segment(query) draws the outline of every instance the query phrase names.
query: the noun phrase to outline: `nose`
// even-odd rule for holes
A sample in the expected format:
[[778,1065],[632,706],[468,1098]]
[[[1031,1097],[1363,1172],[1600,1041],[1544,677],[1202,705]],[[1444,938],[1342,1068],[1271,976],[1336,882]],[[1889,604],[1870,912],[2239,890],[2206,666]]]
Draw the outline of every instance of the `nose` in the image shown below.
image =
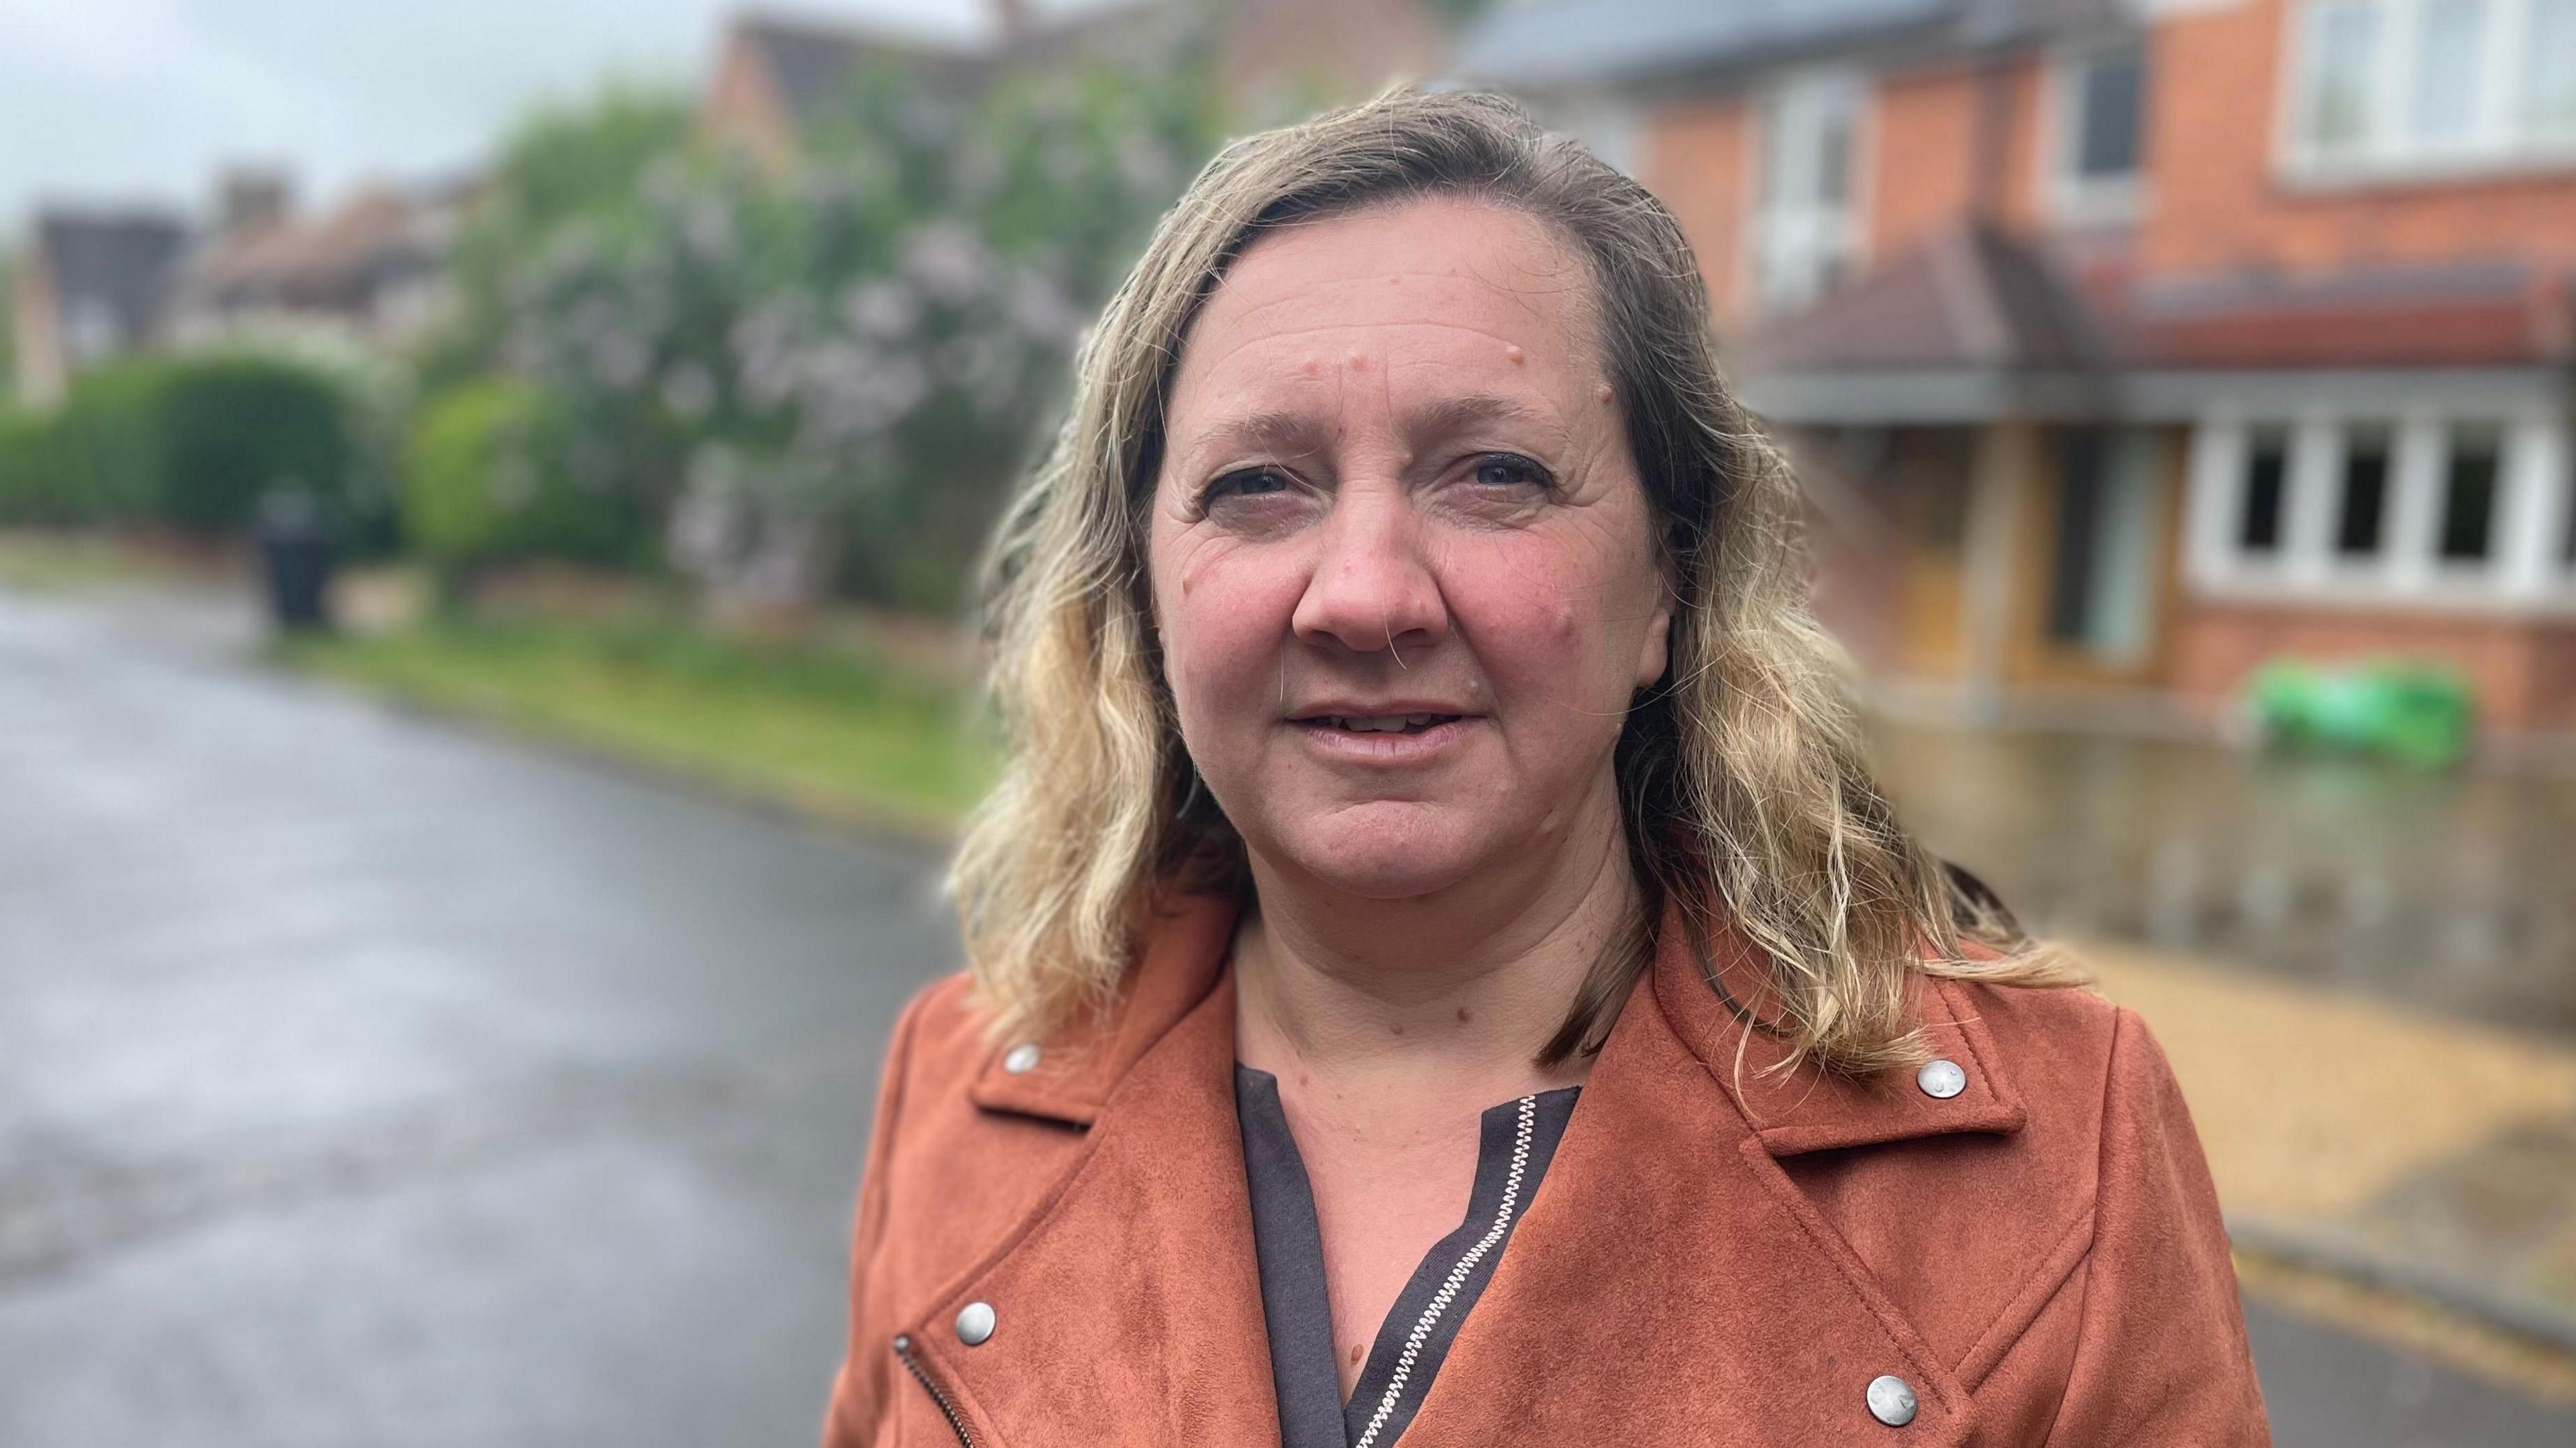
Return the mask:
[[1295,635],[1309,644],[1337,645],[1361,653],[1392,653],[1401,662],[1442,642],[1448,635],[1448,612],[1425,551],[1424,525],[1402,494],[1344,491],[1324,524],[1313,572],[1292,618]]

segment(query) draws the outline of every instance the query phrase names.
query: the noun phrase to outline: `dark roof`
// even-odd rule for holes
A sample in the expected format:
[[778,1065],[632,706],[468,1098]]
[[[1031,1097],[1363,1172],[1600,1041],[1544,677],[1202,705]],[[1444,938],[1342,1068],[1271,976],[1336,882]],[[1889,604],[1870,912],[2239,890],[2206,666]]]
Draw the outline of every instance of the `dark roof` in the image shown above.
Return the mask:
[[76,305],[103,306],[115,317],[121,338],[128,344],[147,335],[157,317],[173,268],[188,240],[186,228],[175,218],[149,214],[85,215],[54,212],[39,216],[36,231],[61,313],[68,315]]
[[1782,422],[1953,423],[2010,415],[2087,418],[2115,415],[2145,396],[2128,390],[2140,379],[2350,369],[2562,368],[2576,361],[2576,282],[2511,262],[2358,268],[2298,275],[2255,269],[2181,279],[2103,277],[2089,285],[2072,278],[2039,250],[1973,223],[1939,235],[1801,312],[1774,319],[1745,339],[1734,369],[1750,405]]
[[1453,68],[1471,80],[1526,84],[1583,79],[1613,79],[1686,69],[1763,53],[1784,51],[1947,19],[1960,0],[1559,0],[1497,11],[1465,36]]
[[2123,321],[2136,356],[2146,365],[2207,368],[2420,367],[2561,364],[2576,356],[2567,283],[2516,260],[2462,263],[2363,266],[2314,275],[2255,269],[2200,277],[2142,279],[2123,297]]
[[1747,340],[1750,367],[1775,374],[1968,368],[2014,371],[2082,371],[2106,364],[2110,352],[2089,307],[2044,256],[1988,225],[1971,222],[1947,230],[1801,312],[1778,319]]
[[2023,35],[2115,22],[2120,0],[1542,0],[1530,5],[1499,9],[1464,36],[1453,70],[1468,81],[1541,87],[1572,82],[1638,80],[1747,66],[1917,36],[1971,46]]

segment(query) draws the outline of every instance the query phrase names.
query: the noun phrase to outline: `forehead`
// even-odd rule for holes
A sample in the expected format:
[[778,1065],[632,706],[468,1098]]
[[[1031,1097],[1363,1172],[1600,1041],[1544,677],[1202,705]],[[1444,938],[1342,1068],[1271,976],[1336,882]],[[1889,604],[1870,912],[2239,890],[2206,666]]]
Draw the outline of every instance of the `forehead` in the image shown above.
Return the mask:
[[1346,386],[1356,368],[1381,367],[1388,387],[1413,388],[1450,381],[1505,384],[1511,392],[1569,395],[1603,376],[1592,324],[1592,289],[1587,267],[1544,223],[1518,210],[1460,198],[1423,198],[1295,225],[1263,237],[1245,250],[1214,289],[1186,337],[1170,405],[1174,419],[1248,391],[1270,393],[1323,383]]

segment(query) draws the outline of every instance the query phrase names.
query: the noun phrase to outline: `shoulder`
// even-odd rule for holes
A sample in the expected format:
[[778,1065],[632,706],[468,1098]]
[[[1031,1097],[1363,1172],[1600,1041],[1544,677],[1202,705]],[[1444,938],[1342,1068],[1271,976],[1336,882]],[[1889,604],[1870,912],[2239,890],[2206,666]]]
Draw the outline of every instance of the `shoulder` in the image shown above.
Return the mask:
[[2180,1095],[2162,1048],[2139,1013],[2081,986],[2032,986],[1953,979],[1942,982],[1961,1017],[1978,1025],[2031,1117],[2031,1125],[2060,1147],[2097,1146],[2113,1120],[2180,1110]]
[[982,1147],[992,1114],[978,1109],[978,1101],[1003,1074],[999,1066],[1004,1047],[996,1039],[993,1013],[981,1002],[972,978],[963,971],[938,977],[919,988],[904,1007],[893,1028],[884,1058],[876,1111],[877,1131],[883,1138],[871,1155],[900,1172],[908,1158],[939,1158],[966,1144]]
[[900,1012],[891,1037],[887,1060],[887,1085],[939,1084],[943,1076],[971,1077],[981,1060],[989,1035],[989,1016],[975,1004],[973,982],[968,974],[960,970],[934,979],[917,989]]
[[902,1011],[886,1051],[863,1187],[859,1276],[877,1275],[880,1301],[912,1301],[925,1287],[968,1263],[1013,1222],[1080,1149],[1084,1134],[1065,1123],[1010,1109],[988,1109],[978,1098],[989,1094],[986,1082],[1003,1075],[991,1020],[966,974],[952,974],[924,985]]
[[2057,1402],[2049,1442],[2264,1442],[2261,1401],[2248,1354],[2221,1204],[2179,1083],[2160,1044],[2139,1013],[2086,990],[1950,982],[1985,1024],[2026,1103],[2015,1186],[2054,1202],[2070,1229],[2037,1277],[2058,1285],[1999,1313],[1995,1346],[1973,1362],[2001,1380],[2048,1383]]

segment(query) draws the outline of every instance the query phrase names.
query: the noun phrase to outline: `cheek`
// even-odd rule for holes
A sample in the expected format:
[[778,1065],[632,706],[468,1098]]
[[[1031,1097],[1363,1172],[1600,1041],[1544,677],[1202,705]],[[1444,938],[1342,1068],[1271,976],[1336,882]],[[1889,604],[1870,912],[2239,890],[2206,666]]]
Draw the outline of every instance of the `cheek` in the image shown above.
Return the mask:
[[1588,536],[1548,536],[1533,532],[1462,552],[1442,583],[1461,631],[1469,638],[1482,668],[1501,694],[1562,700],[1582,716],[1624,708],[1641,632],[1639,592],[1626,551],[1607,549]]
[[1303,576],[1267,550],[1247,547],[1221,535],[1185,531],[1156,541],[1152,573],[1166,678],[1184,725],[1275,711],[1275,679]]

